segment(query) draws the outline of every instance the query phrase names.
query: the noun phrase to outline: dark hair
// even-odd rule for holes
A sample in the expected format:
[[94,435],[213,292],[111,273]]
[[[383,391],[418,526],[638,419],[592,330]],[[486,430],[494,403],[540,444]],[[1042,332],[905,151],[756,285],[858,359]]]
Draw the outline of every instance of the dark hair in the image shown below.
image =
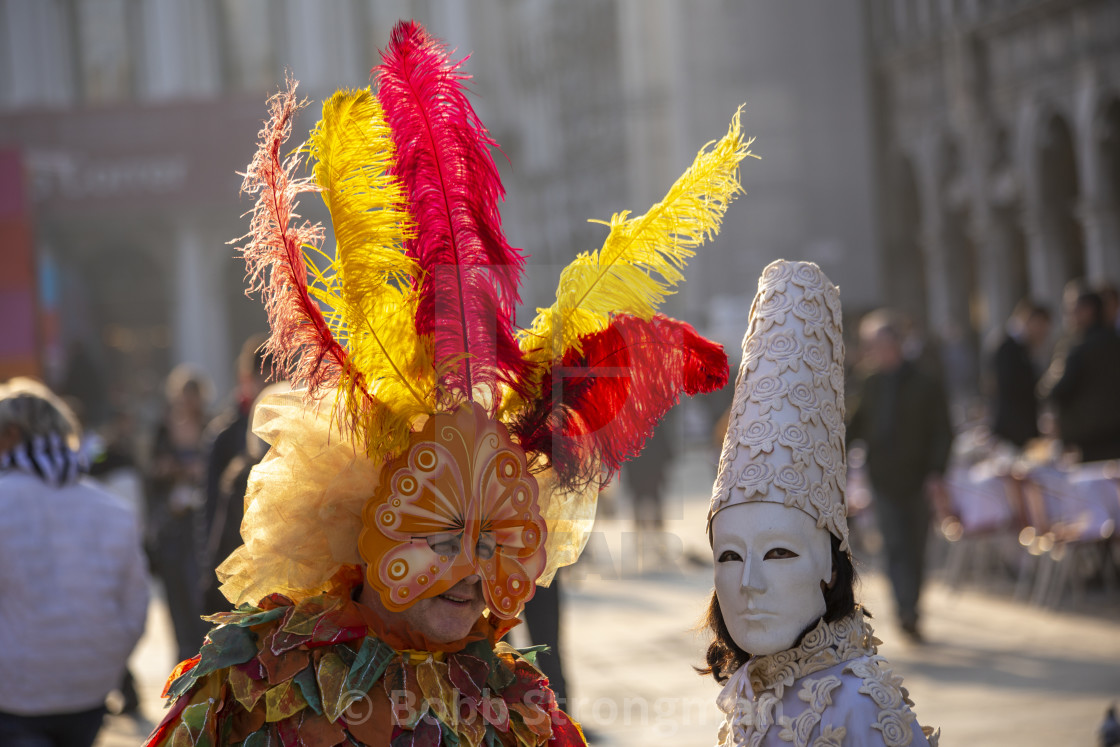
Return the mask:
[[237,367],[240,372],[251,376],[262,381],[266,381],[272,373],[273,363],[273,355],[264,349],[269,338],[263,334],[254,334],[244,342],[237,358]]
[[1047,322],[1051,321],[1052,315],[1048,307],[1040,304],[1032,304],[1028,313],[1027,318],[1030,319],[1036,318],[1041,319]]
[[1101,326],[1104,322],[1103,305],[1103,301],[1099,293],[1091,290],[1082,292],[1077,298],[1076,303],[1076,308],[1083,308],[1088,310],[1090,314],[1090,327]]
[[0,431],[11,428],[19,432],[20,439],[29,441],[34,438],[56,436],[76,448],[81,429],[72,409],[50,389],[39,381],[25,377],[15,377],[0,384]]
[[1045,305],[1028,298],[1024,298],[1017,303],[1012,316],[1024,321],[1034,318],[1040,318],[1047,321],[1051,320],[1052,316],[1049,308]]
[[886,338],[897,344],[901,344],[905,338],[904,319],[892,309],[882,308],[867,313],[859,321],[859,335],[865,339]]
[[[696,667],[697,672],[702,675],[710,675],[719,683],[724,683],[736,670],[747,662],[751,655],[740,648],[733,640],[726,625],[716,594],[713,589],[709,607],[700,627],[711,631],[713,638],[706,652],[706,667]],[[834,535],[830,535],[833,568],[836,574],[835,581],[822,590],[827,609],[822,618],[827,622],[832,623],[851,615],[856,611],[855,588],[858,578],[853,562],[848,552],[840,550],[840,540]],[[794,645],[798,644],[802,637],[817,625],[815,621],[798,635]]]

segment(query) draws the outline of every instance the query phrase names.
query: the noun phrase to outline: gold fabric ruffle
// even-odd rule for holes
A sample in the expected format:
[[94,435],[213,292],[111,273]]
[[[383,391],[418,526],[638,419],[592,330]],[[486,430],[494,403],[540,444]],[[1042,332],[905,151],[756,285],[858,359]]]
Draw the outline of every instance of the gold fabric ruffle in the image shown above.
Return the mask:
[[280,593],[296,601],[325,591],[331,577],[344,565],[361,563],[357,540],[362,527],[362,509],[377,484],[382,462],[372,460],[332,427],[329,398],[316,407],[304,407],[304,392],[299,390],[262,397],[253,413],[253,432],[272,446],[264,458],[251,472],[245,499],[245,513],[241,528],[243,544],[216,569],[222,592],[235,606],[256,602],[271,593]]

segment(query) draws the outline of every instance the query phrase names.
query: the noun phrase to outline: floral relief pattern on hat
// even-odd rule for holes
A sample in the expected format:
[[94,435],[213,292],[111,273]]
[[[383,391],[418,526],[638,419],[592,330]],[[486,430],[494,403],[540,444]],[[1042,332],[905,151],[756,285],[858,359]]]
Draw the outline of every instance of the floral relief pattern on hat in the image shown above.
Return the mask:
[[844,352],[839,291],[814,262],[778,260],[767,266],[761,275],[742,346],[743,354],[709,513],[709,524],[716,511],[745,502],[773,502],[803,510],[841,541],[842,550],[848,548],[845,495],[846,471],[844,428]]

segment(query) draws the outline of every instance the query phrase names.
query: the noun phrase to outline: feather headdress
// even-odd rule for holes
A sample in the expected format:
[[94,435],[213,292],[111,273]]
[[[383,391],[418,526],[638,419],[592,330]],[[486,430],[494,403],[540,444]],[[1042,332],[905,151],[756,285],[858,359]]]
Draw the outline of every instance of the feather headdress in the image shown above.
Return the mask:
[[[258,152],[246,172],[244,190],[258,196],[244,252],[252,290],[261,290],[272,329],[268,344],[284,374],[305,391],[305,408],[331,397],[332,418],[310,417],[291,425],[288,437],[272,415],[267,432],[284,443],[284,470],[269,461],[251,477],[243,535],[247,543],[219,569],[227,595],[238,604],[265,587],[253,555],[273,551],[300,529],[281,525],[286,512],[274,502],[302,494],[313,507],[300,513],[352,525],[356,500],[365,500],[360,537],[340,529],[341,545],[321,554],[321,568],[301,566],[271,586],[296,597],[315,590],[344,562],[366,562],[368,580],[391,610],[441,592],[470,572],[481,575],[490,611],[503,617],[516,616],[540,579],[550,579],[559,565],[573,562],[583,547],[600,483],[640,450],[655,424],[680,397],[720,388],[727,382],[727,356],[686,324],[657,314],[658,306],[683,278],[682,268],[695,249],[717,231],[728,204],[739,191],[738,166],[748,152],[736,111],[726,136],[704,148],[662,201],[640,216],[614,215],[603,248],[580,256],[562,273],[554,305],[542,310],[530,328],[517,334],[514,323],[525,256],[503,237],[498,206],[505,194],[490,152],[496,146],[465,96],[461,63],[450,60],[444,46],[413,21],[398,24],[374,74],[377,90],[340,91],[330,98],[306,145],[287,157],[281,155],[299,106],[293,82],[272,100]],[[363,496],[340,495],[335,483],[352,492],[354,480],[322,480],[319,457],[300,453],[298,430],[329,421],[365,464],[378,465],[378,478],[363,480]],[[333,256],[323,245],[326,231],[298,218],[298,196],[318,191],[330,211],[335,244]],[[299,457],[310,476],[305,489],[293,488],[291,463]],[[312,176],[296,176],[304,155],[310,156]],[[446,555],[451,540],[460,554]]]

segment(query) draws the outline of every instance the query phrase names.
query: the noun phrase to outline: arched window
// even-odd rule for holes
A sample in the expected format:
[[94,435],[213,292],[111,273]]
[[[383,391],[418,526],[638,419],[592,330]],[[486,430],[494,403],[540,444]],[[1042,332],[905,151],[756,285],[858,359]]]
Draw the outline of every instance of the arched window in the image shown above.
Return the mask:
[[1079,184],[1075,150],[1069,126],[1061,115],[1055,113],[1049,116],[1042,127],[1037,145],[1037,154],[1040,176],[1040,208],[1047,230],[1047,235],[1053,245],[1047,248],[1058,260],[1055,265],[1061,273],[1060,283],[1085,276],[1086,264],[1082,226],[1078,216]]

